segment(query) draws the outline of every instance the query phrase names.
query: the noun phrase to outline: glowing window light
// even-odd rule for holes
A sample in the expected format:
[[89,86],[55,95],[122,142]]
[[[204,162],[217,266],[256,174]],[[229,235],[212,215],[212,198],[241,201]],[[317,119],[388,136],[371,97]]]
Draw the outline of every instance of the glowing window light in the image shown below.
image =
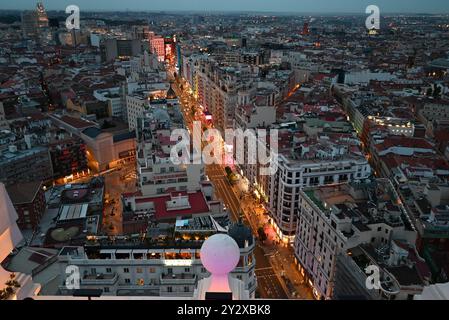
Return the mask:
[[192,265],[192,261],[191,259],[185,260],[173,259],[175,260],[164,260],[164,265],[167,266],[190,266]]

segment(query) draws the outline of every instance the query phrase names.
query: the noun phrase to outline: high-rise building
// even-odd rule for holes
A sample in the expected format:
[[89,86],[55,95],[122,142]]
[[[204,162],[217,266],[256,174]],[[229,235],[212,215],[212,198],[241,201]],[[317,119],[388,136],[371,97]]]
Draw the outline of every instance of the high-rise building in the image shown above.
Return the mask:
[[108,39],[100,44],[101,57],[103,62],[109,62],[113,61],[118,58],[123,57],[130,57],[138,55],[143,53],[142,45],[141,40],[135,39],[131,40],[127,39]]
[[38,26],[37,19],[37,13],[34,11],[23,11],[21,17],[22,29],[22,33],[24,38],[29,38],[36,37],[38,28],[36,27]]
[[38,2],[37,5],[36,11],[37,15],[37,24],[38,28],[45,28],[49,26],[49,20],[42,2]]
[[41,29],[49,27],[49,21],[44,7],[42,3],[38,1],[37,5],[36,10],[28,11],[23,11],[21,17],[23,38],[31,38],[38,37]]
[[153,54],[157,55],[158,59],[158,61],[162,62],[165,61],[165,40],[163,37],[159,36],[155,36],[150,39],[150,49]]

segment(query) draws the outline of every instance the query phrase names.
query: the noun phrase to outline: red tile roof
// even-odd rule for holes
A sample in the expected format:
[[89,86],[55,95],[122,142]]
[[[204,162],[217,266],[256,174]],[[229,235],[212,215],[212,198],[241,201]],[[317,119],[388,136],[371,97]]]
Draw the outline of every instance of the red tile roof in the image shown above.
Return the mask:
[[432,145],[426,140],[421,138],[416,138],[400,136],[392,136],[388,138],[383,141],[385,142],[376,145],[376,149],[379,151],[385,150],[390,148],[393,147],[416,148],[427,149],[433,150],[434,149]]
[[84,120],[68,116],[64,116],[60,118],[60,120],[75,128],[80,129],[95,126],[90,122],[84,121]]
[[[155,210],[156,211],[155,216],[156,220],[174,219],[174,218],[182,216],[189,216],[197,214],[201,214],[211,212],[202,191],[198,191],[194,193],[180,192],[173,193],[170,195],[166,195],[155,197],[140,198],[135,200],[137,204],[138,203],[153,202]],[[175,198],[180,195],[183,196],[188,196],[190,208],[175,210],[167,210],[167,201],[173,200]]]
[[398,167],[402,165],[408,166],[416,168],[428,168],[434,170],[449,170],[449,165],[446,160],[441,157],[421,157],[413,156],[413,157],[388,154],[390,155],[382,156],[381,159],[389,168],[393,168]]

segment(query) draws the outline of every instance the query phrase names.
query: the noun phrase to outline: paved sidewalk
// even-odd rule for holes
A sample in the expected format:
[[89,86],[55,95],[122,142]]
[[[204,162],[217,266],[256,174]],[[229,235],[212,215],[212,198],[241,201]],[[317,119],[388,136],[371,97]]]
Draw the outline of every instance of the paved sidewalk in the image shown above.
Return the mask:
[[252,196],[239,190],[239,186],[234,186],[233,190],[237,197],[241,198],[241,206],[244,216],[253,229],[257,229],[263,227],[268,237],[264,244],[259,246],[270,258],[269,260],[284,290],[288,295],[290,299],[314,299],[311,288],[305,284],[304,279],[297,268],[294,263],[294,257],[293,248],[285,244],[278,239],[277,235],[268,223],[268,217],[260,213],[258,201]]

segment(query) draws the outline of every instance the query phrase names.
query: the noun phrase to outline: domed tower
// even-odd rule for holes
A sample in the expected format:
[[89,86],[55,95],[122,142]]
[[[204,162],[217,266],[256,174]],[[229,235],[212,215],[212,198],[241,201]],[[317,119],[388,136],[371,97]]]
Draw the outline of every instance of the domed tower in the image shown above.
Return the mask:
[[177,99],[177,95],[176,94],[172,87],[171,83],[170,86],[169,90],[168,90],[166,95],[166,99],[170,100]]
[[228,231],[228,235],[235,240],[241,250],[242,249],[247,248],[253,246],[254,242],[254,237],[253,237],[251,229],[244,224],[241,219],[236,223],[235,223],[230,226]]

